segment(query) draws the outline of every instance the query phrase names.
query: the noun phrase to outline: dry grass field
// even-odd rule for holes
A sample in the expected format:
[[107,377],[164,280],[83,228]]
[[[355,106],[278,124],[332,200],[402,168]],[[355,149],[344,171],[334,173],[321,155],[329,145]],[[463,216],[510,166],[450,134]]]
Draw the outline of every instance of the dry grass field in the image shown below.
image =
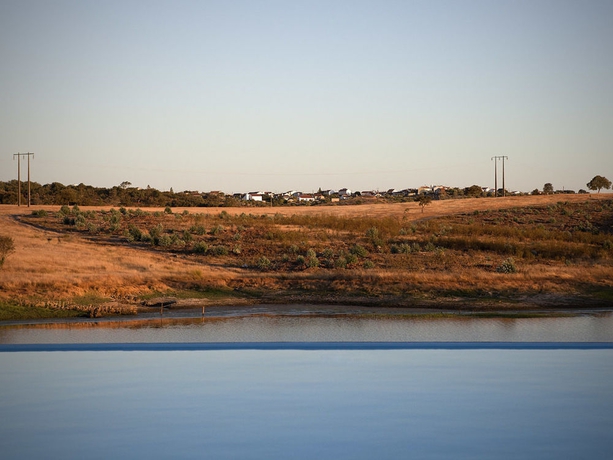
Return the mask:
[[145,298],[171,295],[184,303],[305,302],[411,306],[450,306],[454,308],[589,307],[613,304],[613,195],[606,194],[464,199],[435,201],[422,210],[417,203],[251,208],[132,209],[0,206],[0,235],[13,237],[15,249],[0,270],[0,302],[52,308],[96,308],[103,313],[133,312]]

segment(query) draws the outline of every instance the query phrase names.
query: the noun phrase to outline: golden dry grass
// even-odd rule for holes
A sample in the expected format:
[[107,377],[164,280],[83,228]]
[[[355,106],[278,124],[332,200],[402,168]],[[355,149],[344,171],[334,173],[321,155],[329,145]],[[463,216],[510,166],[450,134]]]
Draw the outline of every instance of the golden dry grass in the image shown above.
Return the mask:
[[[59,206],[38,206],[34,207],[0,206],[0,234],[12,236],[17,251],[9,257],[0,273],[0,299],[68,299],[87,294],[126,299],[152,292],[164,292],[170,289],[188,289],[201,286],[244,288],[270,292],[282,292],[286,290],[303,290],[374,296],[389,295],[421,295],[429,293],[474,292],[484,296],[489,293],[524,294],[553,293],[570,296],[580,294],[578,286],[584,285],[596,290],[613,288],[613,271],[610,265],[554,266],[536,263],[528,265],[515,274],[501,274],[456,263],[445,271],[418,271],[391,267],[386,269],[339,271],[310,271],[286,273],[274,273],[233,267],[124,245],[95,242],[75,234],[62,234],[36,228],[16,221],[13,216],[31,213],[33,209],[59,210]],[[588,195],[558,195],[434,201],[423,212],[417,203],[382,204],[378,203],[350,206],[317,206],[266,208],[174,208],[172,212],[179,213],[185,210],[191,214],[219,214],[222,210],[232,214],[332,215],[356,218],[378,218],[394,216],[409,222],[467,212],[552,204],[562,201],[575,203],[590,200],[611,199],[611,194]],[[111,208],[81,207],[83,211]]]
[[50,299],[61,299],[93,292],[106,297],[125,297],[151,291],[168,289],[168,284],[162,280],[183,279],[209,279],[213,283],[224,284],[226,278],[234,276],[230,270],[212,266],[204,266],[172,258],[159,254],[127,247],[98,244],[77,236],[67,236],[37,229],[14,221],[5,208],[0,215],[0,233],[11,236],[14,240],[16,252],[9,257],[0,273],[0,298],[38,297]]

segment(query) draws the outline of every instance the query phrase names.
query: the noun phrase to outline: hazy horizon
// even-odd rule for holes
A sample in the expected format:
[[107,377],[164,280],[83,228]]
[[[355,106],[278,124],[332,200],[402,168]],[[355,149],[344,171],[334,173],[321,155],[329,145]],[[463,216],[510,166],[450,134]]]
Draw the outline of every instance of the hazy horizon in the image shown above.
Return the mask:
[[16,152],[34,152],[31,179],[42,184],[54,182],[110,187],[128,181],[141,188],[234,192],[339,189],[361,190],[418,187],[422,185],[494,186],[494,156],[505,155],[506,186],[508,190],[530,191],[549,182],[557,189],[586,189],[586,183],[597,174],[613,179],[613,52],[613,3],[609,1],[326,1],[104,1],[24,1],[0,2],[0,181],[17,179]]

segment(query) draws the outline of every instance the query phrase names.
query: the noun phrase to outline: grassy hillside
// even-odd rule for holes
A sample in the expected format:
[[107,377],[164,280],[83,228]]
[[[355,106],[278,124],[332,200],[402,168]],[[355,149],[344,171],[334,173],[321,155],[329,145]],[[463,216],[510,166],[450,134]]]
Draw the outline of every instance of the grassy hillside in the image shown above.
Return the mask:
[[168,294],[197,297],[209,302],[233,301],[366,303],[376,305],[416,305],[453,304],[461,308],[564,305],[610,305],[613,295],[613,201],[609,195],[595,199],[587,196],[561,201],[552,197],[528,197],[511,200],[485,199],[463,200],[460,208],[456,202],[435,202],[422,214],[415,206],[382,205],[297,212],[269,210],[264,214],[251,214],[238,210],[218,210],[199,215],[187,210],[90,209],[64,208],[35,209],[12,220],[6,211],[3,220],[15,229],[17,250],[0,273],[1,298],[41,305],[50,300],[76,303],[76,299],[91,296],[122,304],[134,304],[147,295]]

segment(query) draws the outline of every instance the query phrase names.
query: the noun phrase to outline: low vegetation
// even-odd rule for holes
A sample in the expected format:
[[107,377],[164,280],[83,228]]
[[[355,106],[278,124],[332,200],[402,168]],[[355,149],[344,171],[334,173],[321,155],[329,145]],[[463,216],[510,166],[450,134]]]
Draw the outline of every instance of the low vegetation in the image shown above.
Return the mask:
[[603,263],[608,264],[613,257],[612,245],[613,203],[610,199],[580,203],[561,202],[550,206],[515,208],[497,211],[485,211],[408,223],[396,216],[380,218],[360,218],[321,214],[305,215],[284,215],[230,214],[224,211],[217,214],[174,213],[169,209],[165,212],[145,212],[139,209],[82,212],[78,207],[62,207],[59,212],[34,212],[22,220],[43,228],[67,234],[78,234],[96,240],[187,257],[204,263],[215,262],[230,267],[244,267],[284,273],[315,269],[319,270],[358,269],[368,260],[372,268],[383,269],[431,270],[449,272],[459,268],[488,267],[500,273],[514,273],[532,263],[546,263],[556,265]]
[[62,309],[43,307],[27,304],[9,301],[4,301],[0,300],[0,321],[13,320],[42,319],[43,318],[62,318],[81,317],[88,316],[85,312],[74,309]]
[[406,213],[394,213],[381,217],[357,217],[338,213],[260,214],[222,211],[212,214],[173,212],[172,208],[154,212],[124,208],[94,211],[65,206],[57,211],[36,211],[20,217],[20,221],[57,235],[59,252],[62,238],[85,239],[107,248],[126,248],[184,264],[185,271],[154,278],[152,266],[142,263],[142,278],[110,282],[108,287],[92,282],[86,288],[100,295],[136,299],[153,292],[204,292],[214,288],[233,296],[249,293],[251,299],[261,295],[268,301],[314,301],[411,305],[444,299],[503,299],[512,303],[523,297],[553,295],[597,302],[613,293],[613,199],[586,200],[582,201],[552,201],[545,205],[524,206],[498,210],[478,210],[436,218],[422,217],[421,211],[409,220]]

